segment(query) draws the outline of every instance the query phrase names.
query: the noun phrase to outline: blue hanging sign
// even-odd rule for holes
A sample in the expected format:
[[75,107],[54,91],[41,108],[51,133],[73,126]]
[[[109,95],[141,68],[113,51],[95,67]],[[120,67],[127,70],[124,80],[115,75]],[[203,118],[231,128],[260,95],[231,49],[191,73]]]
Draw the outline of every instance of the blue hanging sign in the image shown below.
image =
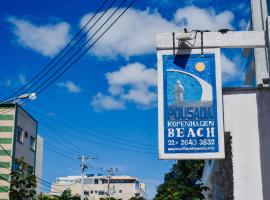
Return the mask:
[[224,143],[223,124],[222,103],[221,80],[220,55],[220,49],[208,50],[202,55],[200,51],[196,50],[188,51],[186,50],[174,55],[168,50],[158,51],[158,73],[159,79],[158,83],[159,109],[159,159],[211,159],[224,158]]

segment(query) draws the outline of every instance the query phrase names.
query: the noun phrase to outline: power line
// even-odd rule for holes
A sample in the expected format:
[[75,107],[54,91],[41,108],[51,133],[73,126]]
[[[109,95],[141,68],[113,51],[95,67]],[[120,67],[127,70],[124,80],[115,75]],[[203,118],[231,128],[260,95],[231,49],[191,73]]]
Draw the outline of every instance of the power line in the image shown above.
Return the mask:
[[[122,12],[108,27],[95,41],[78,56],[71,64],[46,85],[42,89],[42,87],[44,83],[37,88],[36,89],[36,90],[40,89],[41,90],[37,91],[37,94],[40,94],[52,84],[66,72],[76,63],[77,63],[82,56],[89,51],[89,49],[93,47],[101,38],[105,34],[106,34],[111,27],[120,19],[123,15],[132,5],[135,1],[136,0],[132,0],[126,8]],[[110,20],[113,15],[111,15],[96,32],[97,32]],[[73,54],[72,58],[69,59],[68,58],[68,62],[72,60],[73,57],[75,57],[78,53],[79,51],[76,51],[75,54]],[[59,69],[60,69],[66,65],[67,63],[66,61],[54,74],[55,74],[60,71]],[[127,1],[125,0],[121,3],[120,7],[117,8],[118,11],[122,5]],[[3,113],[0,113],[0,114],[4,114],[14,109],[11,109]],[[29,101],[29,99],[20,104],[22,105]],[[88,43],[90,39],[92,39],[93,35],[92,37],[88,39],[87,43]],[[80,50],[86,45],[86,42],[83,47],[80,48]],[[46,82],[49,81],[47,78]],[[50,78],[52,77],[51,75]],[[113,13],[115,13],[114,11]]]
[[[77,152],[75,153],[79,154],[83,152],[87,153],[88,155],[88,152],[84,149],[80,147],[82,146],[77,145],[73,142],[71,142],[67,139],[59,134],[58,131],[54,131],[54,132],[58,137],[59,138],[65,142],[66,142],[67,146],[68,149],[72,149],[72,151]],[[60,145],[64,147],[63,143],[58,143],[56,142],[56,138],[53,137],[48,134],[45,135],[50,138],[54,143],[60,144],[62,144]],[[43,130],[41,129],[42,132],[48,132],[48,131]]]
[[[86,37],[89,32],[100,20],[114,4],[115,4],[116,0],[114,0],[109,6],[106,11],[102,13],[102,14],[95,22],[82,36],[65,54],[64,56],[60,57],[60,60],[59,60],[46,72],[45,73],[42,77],[36,80],[30,87],[26,87],[24,91],[20,92],[22,93],[26,93],[27,91],[31,91],[31,89],[35,87],[36,84],[40,84],[38,83],[44,78],[55,68],[56,68],[59,63],[64,60],[65,56],[66,58],[71,51],[80,43],[82,39]],[[38,88],[40,87],[50,79],[61,70],[61,68],[65,66],[66,65],[63,65],[50,76],[47,80],[43,81]],[[92,21],[93,17],[93,15],[91,18],[81,30],[80,32]],[[82,46],[81,46],[77,52],[79,52],[89,41],[89,40]],[[74,55],[75,54],[73,54],[70,59],[72,59]],[[68,59],[66,63],[69,62],[69,59]],[[96,12],[95,14],[97,14]]]
[[[68,135],[76,139],[85,141],[89,141],[96,144],[104,146],[108,146],[108,147],[121,149],[127,151],[125,150],[131,151],[133,152],[133,150],[125,148],[119,148],[118,146],[114,146],[109,144],[105,144],[104,142],[100,142],[93,140],[92,140],[88,138],[79,136],[69,132],[62,130],[57,132],[64,134],[62,135]],[[130,147],[134,149],[142,149],[139,147],[130,145],[123,143],[114,141],[116,142],[114,143],[122,144],[126,146],[126,147]],[[47,124],[43,123],[42,122],[41,126],[44,126],[50,129],[51,130],[55,131],[55,127],[53,127]],[[142,152],[149,153],[154,155],[157,153],[151,152],[151,149],[146,149],[150,151],[137,151],[142,153]],[[84,133],[89,134],[91,135],[92,134],[88,132],[84,132]],[[74,129],[72,129],[76,131],[78,130]],[[80,131],[81,133],[84,131]],[[107,140],[103,140],[101,141],[105,141]],[[62,136],[61,138],[63,138]]]
[[[107,136],[109,136],[118,140],[121,140],[127,143],[135,144],[139,146],[142,146],[143,148],[148,147],[154,150],[158,147],[153,145],[140,143],[139,142],[133,141],[120,137],[118,137],[114,135],[104,131],[94,128],[87,126],[84,124],[74,120],[72,120],[68,118],[54,112],[53,111],[54,115],[55,115],[64,121],[68,121],[71,122],[70,124],[76,124],[80,127],[82,127],[86,129],[86,130],[90,130],[95,132],[98,133],[103,134]],[[52,112],[46,108],[45,107],[35,103],[34,105],[40,109],[45,110],[43,111]],[[71,125],[68,125],[69,123],[66,124],[69,126]],[[108,138],[104,138],[102,139],[106,139]]]
[[103,144],[105,143],[95,141],[88,138],[86,138],[78,137],[78,136],[71,133],[66,132],[64,131],[60,131],[64,134],[67,134],[72,137],[76,139],[84,141],[88,141],[92,143],[97,144],[101,146],[109,148],[116,149],[123,151],[127,151],[137,153],[139,153],[153,155],[157,155],[156,153],[152,152],[145,151],[133,150],[125,148],[124,148],[117,146],[107,144]]
[[[137,153],[153,155],[157,155],[156,153],[147,151],[142,151],[130,149],[120,147],[107,144],[102,143],[100,142],[94,141],[88,138],[86,138],[78,137],[78,136],[71,133],[66,132],[64,131],[60,131],[64,134],[67,134],[75,139],[79,140],[86,141],[97,144],[104,147],[115,149],[123,151],[127,152],[126,151]],[[62,153],[58,153],[56,150],[49,147],[48,149],[53,152],[60,154],[65,157],[69,159],[70,159],[70,157],[66,155],[65,155]]]
[[46,83],[52,78],[53,78],[45,87],[41,87],[43,86],[43,84],[34,90],[37,91],[37,95],[41,93],[46,89],[58,79],[66,72],[76,63],[78,62],[80,58],[92,48],[96,43],[119,19],[129,8],[133,3],[136,0],[133,0],[130,4],[113,22],[95,41],[87,48],[68,66],[59,74],[54,78],[52,77],[57,73],[70,61],[83,49],[96,34],[100,31],[113,16],[121,7],[127,0],[123,0],[121,4],[118,7],[97,30],[84,44],[81,48],[74,53],[57,71],[44,82]]
[[[99,142],[94,140],[88,139],[90,138],[83,137],[76,135],[72,134],[74,133],[67,132],[62,130],[63,131],[58,131],[64,135],[68,135],[74,138],[75,139],[81,140],[84,141],[88,141],[102,146],[107,147],[119,149],[126,151],[137,152],[137,149],[139,149],[138,153],[139,152],[143,153],[147,153],[155,155],[156,153],[153,152],[148,149],[147,150],[149,151],[140,151],[141,148],[135,147],[137,146],[126,145],[124,146],[133,148],[132,150],[130,149],[125,148],[121,148],[117,146],[108,144],[103,142]],[[54,128],[48,125],[45,125],[43,122],[42,126],[48,127],[49,129],[54,130]],[[120,145],[120,142],[119,143]],[[133,150],[134,149],[136,150]]]
[[[121,139],[120,137],[116,139],[112,139],[105,137],[94,134],[88,131],[83,131],[85,130],[80,129],[80,133],[83,133],[87,135],[88,136],[90,135],[96,138],[100,139],[104,141],[108,141],[114,143],[123,145],[134,148],[141,149],[143,148],[149,150],[154,150],[157,148],[153,148],[147,146],[149,145],[144,145],[139,143],[140,145],[129,144],[124,141],[126,140]],[[78,131],[78,129],[71,126],[67,123],[64,123],[60,121],[57,121],[57,124],[61,124],[65,127],[68,127],[73,130]],[[42,126],[44,126],[50,129],[51,130],[55,130],[55,127],[53,127],[43,122],[41,125]],[[56,134],[64,140],[66,140],[66,138],[62,137],[59,133]],[[55,122],[55,120],[48,118],[45,119]],[[109,134],[109,136],[114,136],[110,134]],[[68,141],[68,143],[72,143],[70,142]],[[103,134],[105,133],[103,132],[102,132]],[[32,108],[31,110],[33,111]],[[128,142],[131,143],[133,142]],[[35,111],[34,113],[36,113]],[[123,140],[124,142],[122,142]],[[141,147],[142,146],[144,147]]]
[[[13,159],[13,157],[0,143],[0,148],[5,151],[10,158]],[[46,181],[38,177],[35,178],[39,178],[37,179],[44,181],[46,182]],[[10,181],[6,180],[4,181],[6,181],[10,183],[12,183]],[[10,169],[12,173],[12,171],[14,170]]]
[[[4,101],[10,98],[11,98],[17,94],[25,88],[27,88],[27,90],[31,82],[38,78],[42,73],[46,71],[46,70],[57,58],[61,56],[61,55],[74,41],[88,25],[101,10],[106,4],[109,0],[105,0],[99,8],[94,14],[80,30],[69,42],[52,60],[36,75],[33,78],[20,88],[10,95],[10,96],[3,100]],[[83,38],[82,36],[79,41]],[[73,48],[75,46],[74,44]],[[78,43],[77,41],[76,44]],[[62,56],[61,59],[63,58]],[[66,57],[66,54],[65,55]]]

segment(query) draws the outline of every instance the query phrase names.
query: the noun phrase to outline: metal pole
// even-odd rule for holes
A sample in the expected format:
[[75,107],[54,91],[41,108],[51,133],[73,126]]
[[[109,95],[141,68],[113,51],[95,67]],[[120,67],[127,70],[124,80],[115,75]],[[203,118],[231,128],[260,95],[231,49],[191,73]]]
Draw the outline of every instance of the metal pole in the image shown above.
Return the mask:
[[81,180],[82,178],[81,183],[81,200],[84,200],[84,184],[85,170],[85,158],[83,154],[81,160],[82,158],[82,165],[81,163],[82,169],[82,177]]
[[[266,0],[250,0],[251,7],[252,29],[255,31],[262,31],[266,30],[266,26],[267,12],[267,5]],[[255,69],[256,81],[256,85],[262,84],[264,78],[268,78],[268,63],[269,65],[267,49],[265,48],[254,48]]]
[[81,164],[82,170],[81,185],[81,200],[84,200],[84,190],[85,178],[84,180],[85,176],[85,169],[87,168],[86,163],[86,161],[91,159],[92,160],[97,159],[97,157],[85,157],[83,154],[82,156],[77,159],[81,159],[82,160]]
[[112,172],[112,168],[110,168],[109,170],[108,168],[108,173],[107,177],[108,181],[107,190],[107,197],[110,197],[110,180]]

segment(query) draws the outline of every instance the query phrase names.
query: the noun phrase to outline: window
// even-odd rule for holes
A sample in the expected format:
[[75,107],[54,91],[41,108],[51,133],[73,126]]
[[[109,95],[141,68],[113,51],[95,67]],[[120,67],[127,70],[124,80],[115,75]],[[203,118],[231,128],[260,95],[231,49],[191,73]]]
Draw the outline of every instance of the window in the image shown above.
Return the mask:
[[85,179],[85,184],[93,184],[94,183],[94,179]]
[[93,191],[91,189],[90,193],[93,194]]
[[25,131],[25,138],[28,138],[28,133],[29,132]]
[[104,184],[108,183],[108,180],[106,179],[101,179],[102,183],[103,184]]
[[89,191],[84,191],[84,195],[89,195]]
[[17,141],[21,143],[23,143],[24,136],[24,132],[22,128],[18,127],[17,128]]
[[94,184],[98,184],[99,182],[98,178],[97,180],[96,178],[94,181]]
[[112,179],[111,178],[110,183],[134,183],[137,181],[133,179]]
[[30,136],[30,149],[34,151],[35,151],[36,147],[36,139],[34,137]]
[[119,190],[119,193],[122,193],[122,190]]
[[105,192],[103,191],[98,191],[98,195],[105,195]]

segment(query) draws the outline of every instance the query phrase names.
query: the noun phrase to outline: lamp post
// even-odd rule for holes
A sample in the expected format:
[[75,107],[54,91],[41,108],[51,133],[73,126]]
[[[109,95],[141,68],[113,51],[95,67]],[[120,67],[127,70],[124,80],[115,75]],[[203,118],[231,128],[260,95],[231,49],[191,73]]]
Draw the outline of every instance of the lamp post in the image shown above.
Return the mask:
[[27,94],[23,94],[19,96],[9,99],[5,100],[1,102],[0,101],[0,105],[3,104],[11,102],[16,102],[16,100],[27,99],[31,100],[35,100],[37,98],[37,94],[35,93],[25,93]]

